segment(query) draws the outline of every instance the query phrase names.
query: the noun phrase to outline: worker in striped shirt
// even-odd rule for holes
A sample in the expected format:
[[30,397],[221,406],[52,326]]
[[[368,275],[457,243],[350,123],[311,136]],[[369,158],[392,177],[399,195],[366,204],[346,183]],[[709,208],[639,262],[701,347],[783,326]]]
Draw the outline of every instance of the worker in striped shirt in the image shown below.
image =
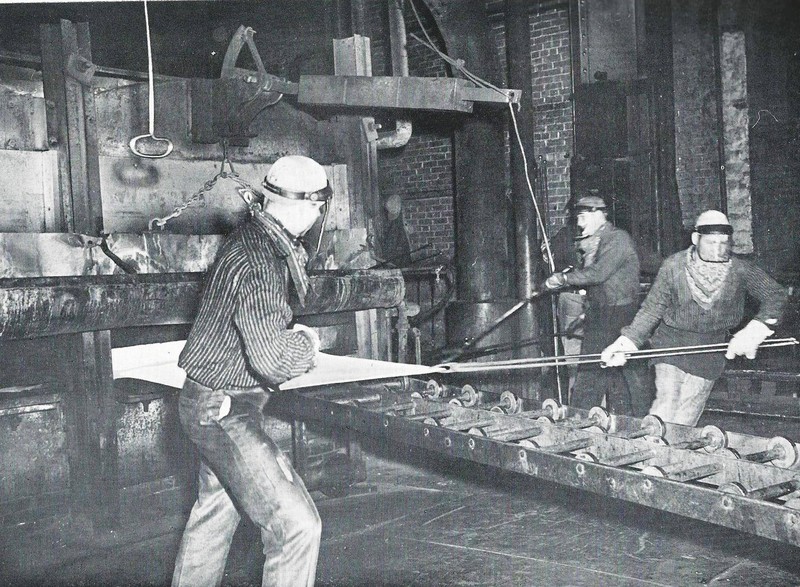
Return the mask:
[[699,215],[692,234],[692,246],[667,258],[663,263],[646,298],[631,324],[621,329],[621,336],[601,353],[601,362],[608,366],[621,366],[628,360],[625,353],[640,349],[648,340],[653,349],[724,343],[729,332],[743,320],[746,294],[760,302],[755,317],[730,338],[725,355],[720,353],[666,356],[654,359],[656,396],[649,412],[668,422],[692,426],[696,425],[713,386],[724,370],[725,360],[741,356],[753,359],[760,344],[769,336],[782,316],[788,297],[787,291],[762,270],[748,260],[731,256],[733,228],[723,212],[708,210]]
[[173,575],[173,586],[220,585],[231,540],[243,512],[260,528],[266,558],[262,578],[263,586],[313,585],[319,548],[321,525],[319,515],[302,481],[278,446],[262,429],[262,410],[270,391],[286,380],[302,374],[314,366],[320,343],[316,332],[299,324],[289,327],[294,317],[287,298],[291,286],[302,304],[310,283],[305,272],[306,254],[298,239],[316,222],[331,193],[324,169],[311,158],[289,155],[275,161],[264,180],[265,194],[251,199],[251,217],[226,240],[207,279],[200,308],[178,363],[188,374],[179,402],[179,413],[184,429],[200,451],[199,494],[184,532]]

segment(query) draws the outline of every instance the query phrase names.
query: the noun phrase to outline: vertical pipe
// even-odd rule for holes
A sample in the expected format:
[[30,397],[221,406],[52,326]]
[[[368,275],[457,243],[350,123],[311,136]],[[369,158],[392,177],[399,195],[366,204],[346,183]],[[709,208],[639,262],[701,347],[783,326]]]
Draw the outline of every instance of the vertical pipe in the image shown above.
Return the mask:
[[[515,240],[513,204],[507,193],[504,128],[506,109],[488,105],[475,104],[474,113],[460,120],[454,134],[455,223],[456,241],[456,299],[446,307],[447,340],[449,345],[460,347],[492,326],[516,302],[515,261]],[[462,61],[471,73],[496,85],[502,84],[495,33],[489,25],[486,13],[486,3],[481,0],[424,0],[438,26],[450,57]],[[483,341],[489,345],[518,341],[518,327],[509,320]],[[513,382],[505,374],[501,380],[489,377],[474,382],[488,389],[505,388]],[[530,378],[526,375],[512,377],[514,385],[522,389]]]
[[[540,273],[540,256],[536,232],[536,219],[532,196],[529,192],[527,173],[530,178],[536,178],[537,170],[534,155],[534,134],[535,124],[532,95],[531,38],[528,3],[511,0],[505,0],[506,54],[508,66],[509,87],[522,89],[520,108],[516,115],[519,139],[526,154],[528,168],[516,140],[514,128],[510,129],[511,144],[510,157],[515,236],[515,280],[517,298],[522,299],[529,297],[536,287],[537,277]],[[518,322],[519,339],[537,338],[539,334],[539,318],[533,304],[529,304],[521,310]],[[519,353],[528,356],[541,356],[541,348],[537,345],[520,349]]]

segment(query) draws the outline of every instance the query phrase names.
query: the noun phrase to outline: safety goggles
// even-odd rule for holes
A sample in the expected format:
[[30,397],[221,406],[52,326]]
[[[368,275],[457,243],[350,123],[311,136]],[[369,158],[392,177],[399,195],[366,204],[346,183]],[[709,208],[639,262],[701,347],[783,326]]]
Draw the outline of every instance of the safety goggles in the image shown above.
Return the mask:
[[322,189],[312,192],[308,192],[292,191],[281,188],[264,179],[262,186],[274,194],[293,200],[305,200],[319,202],[327,202],[332,195],[332,190],[329,183]]
[[725,224],[710,224],[697,227],[693,230],[698,233],[704,235],[714,234],[718,234],[733,235],[733,229],[731,225]]

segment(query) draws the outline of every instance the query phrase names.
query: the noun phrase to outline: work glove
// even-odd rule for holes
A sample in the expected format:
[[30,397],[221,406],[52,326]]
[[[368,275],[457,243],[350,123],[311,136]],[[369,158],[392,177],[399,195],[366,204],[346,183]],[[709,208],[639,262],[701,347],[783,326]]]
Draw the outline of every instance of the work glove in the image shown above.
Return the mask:
[[626,364],[628,357],[624,354],[638,350],[636,345],[627,336],[621,336],[603,350],[600,357],[601,363],[601,367],[620,367]]
[[760,321],[754,319],[749,322],[741,329],[733,335],[728,345],[725,357],[729,359],[744,355],[747,359],[755,359],[758,346],[767,338],[774,333],[767,325]]
[[295,323],[291,330],[293,331],[302,333],[308,340],[312,347],[312,353],[313,357],[309,368],[316,367],[318,360],[318,355],[320,351],[321,345],[319,336],[315,330],[303,324]]
[[542,287],[542,289],[549,291],[556,291],[563,288],[567,285],[566,276],[563,272],[555,272],[546,279]]

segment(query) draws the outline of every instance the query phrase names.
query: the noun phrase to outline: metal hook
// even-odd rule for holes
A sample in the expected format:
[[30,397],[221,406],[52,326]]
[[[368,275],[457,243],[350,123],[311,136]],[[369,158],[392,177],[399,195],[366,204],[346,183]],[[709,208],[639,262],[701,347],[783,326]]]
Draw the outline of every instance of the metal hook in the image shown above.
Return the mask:
[[[151,132],[133,138],[129,143],[129,147],[134,154],[143,158],[163,158],[169,155],[172,151],[174,147],[172,143],[169,139],[157,137]],[[147,153],[137,150],[137,145],[138,141],[148,138],[157,143],[166,143],[166,150],[162,153]]]

